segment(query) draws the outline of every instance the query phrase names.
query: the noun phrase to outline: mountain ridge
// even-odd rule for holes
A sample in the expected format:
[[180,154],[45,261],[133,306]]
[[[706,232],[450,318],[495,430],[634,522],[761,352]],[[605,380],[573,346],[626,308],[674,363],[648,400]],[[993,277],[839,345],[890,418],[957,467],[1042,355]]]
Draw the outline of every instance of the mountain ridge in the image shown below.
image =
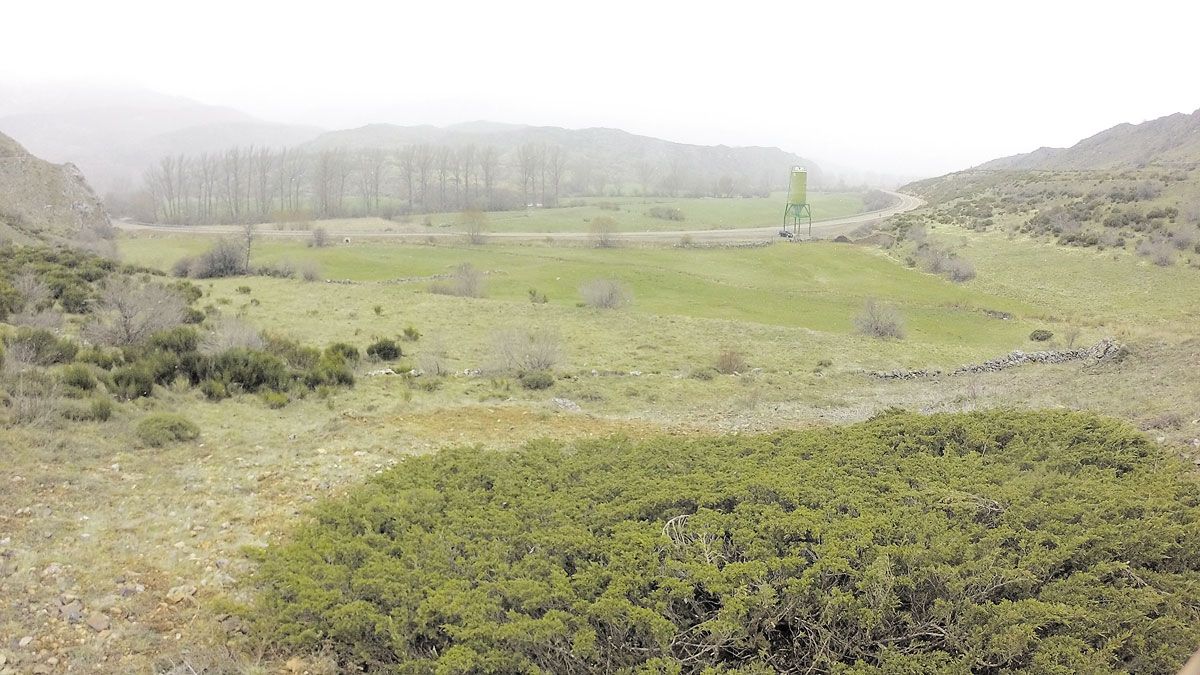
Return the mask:
[[1067,148],[1042,147],[1030,152],[994,159],[971,168],[977,170],[1111,170],[1125,168],[1138,168],[1149,165],[1183,165],[1200,164],[1200,109],[1189,114],[1178,112],[1136,124],[1125,122],[1114,126],[1086,138]]

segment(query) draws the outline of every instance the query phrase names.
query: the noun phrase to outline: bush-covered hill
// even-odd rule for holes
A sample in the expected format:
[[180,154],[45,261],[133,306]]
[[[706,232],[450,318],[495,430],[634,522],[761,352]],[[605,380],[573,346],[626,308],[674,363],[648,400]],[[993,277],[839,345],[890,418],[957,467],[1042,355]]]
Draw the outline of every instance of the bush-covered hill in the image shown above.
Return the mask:
[[345,669],[390,672],[731,672],[1039,672],[1044,673],[1173,672],[1200,640],[1200,493],[1195,476],[1128,426],[1086,414],[994,412],[966,415],[887,414],[855,426],[748,437],[669,438],[638,444],[615,440],[566,445],[541,443],[507,454],[465,448],[408,460],[340,501],[327,502],[288,544],[265,551],[256,577],[262,594],[252,614],[258,630],[278,648],[331,650]]

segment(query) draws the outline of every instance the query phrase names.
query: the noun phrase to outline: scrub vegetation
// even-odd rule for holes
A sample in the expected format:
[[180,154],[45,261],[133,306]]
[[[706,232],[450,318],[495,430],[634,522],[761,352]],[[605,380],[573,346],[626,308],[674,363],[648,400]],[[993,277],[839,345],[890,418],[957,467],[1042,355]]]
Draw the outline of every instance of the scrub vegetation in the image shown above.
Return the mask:
[[725,672],[866,671],[953,673],[1028,669],[1039,672],[1167,672],[1183,660],[1200,637],[1200,504],[1195,476],[1129,426],[1079,413],[999,413],[932,416],[891,412],[854,427],[742,437],[532,444],[507,454],[465,448],[409,459],[343,498],[321,505],[285,546],[263,551],[254,583],[265,591],[249,615],[267,640],[281,648],[331,651],[341,669],[398,672],[696,672],[715,667]]

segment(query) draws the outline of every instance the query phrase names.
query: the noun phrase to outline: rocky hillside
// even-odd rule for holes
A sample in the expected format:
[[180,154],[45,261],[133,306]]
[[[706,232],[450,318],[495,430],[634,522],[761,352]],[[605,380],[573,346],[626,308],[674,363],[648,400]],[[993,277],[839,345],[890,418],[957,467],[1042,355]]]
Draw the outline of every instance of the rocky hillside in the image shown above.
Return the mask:
[[109,219],[102,204],[78,169],[72,164],[56,165],[35,157],[7,135],[0,134],[0,239],[10,239],[18,242],[86,239],[105,233],[110,227]]
[[1154,165],[1171,168],[1187,168],[1200,166],[1200,109],[1190,114],[1177,113],[1139,124],[1121,124],[1085,139],[1069,148],[1041,148],[1032,152],[993,160],[976,168],[987,170],[1108,170],[1138,168]]

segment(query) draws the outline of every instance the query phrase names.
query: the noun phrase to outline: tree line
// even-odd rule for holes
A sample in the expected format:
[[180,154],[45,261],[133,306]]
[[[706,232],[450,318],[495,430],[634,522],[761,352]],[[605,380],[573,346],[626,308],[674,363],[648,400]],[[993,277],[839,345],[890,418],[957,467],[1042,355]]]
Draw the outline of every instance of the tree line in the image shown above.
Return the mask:
[[110,200],[110,207],[123,215],[176,224],[241,223],[358,216],[396,217],[414,213],[449,212],[469,209],[506,210],[535,206],[559,206],[562,197],[619,194],[633,181],[642,195],[734,197],[770,192],[772,176],[764,174],[757,180],[724,174],[711,180],[702,176],[679,157],[662,164],[644,160],[634,165],[633,176],[625,177],[584,157],[572,158],[562,146],[528,142],[506,152],[494,146],[414,144],[391,150],[372,148],[352,150],[342,148],[311,150],[298,148],[232,147],[222,152],[166,155],[143,173],[143,189],[134,199]]

